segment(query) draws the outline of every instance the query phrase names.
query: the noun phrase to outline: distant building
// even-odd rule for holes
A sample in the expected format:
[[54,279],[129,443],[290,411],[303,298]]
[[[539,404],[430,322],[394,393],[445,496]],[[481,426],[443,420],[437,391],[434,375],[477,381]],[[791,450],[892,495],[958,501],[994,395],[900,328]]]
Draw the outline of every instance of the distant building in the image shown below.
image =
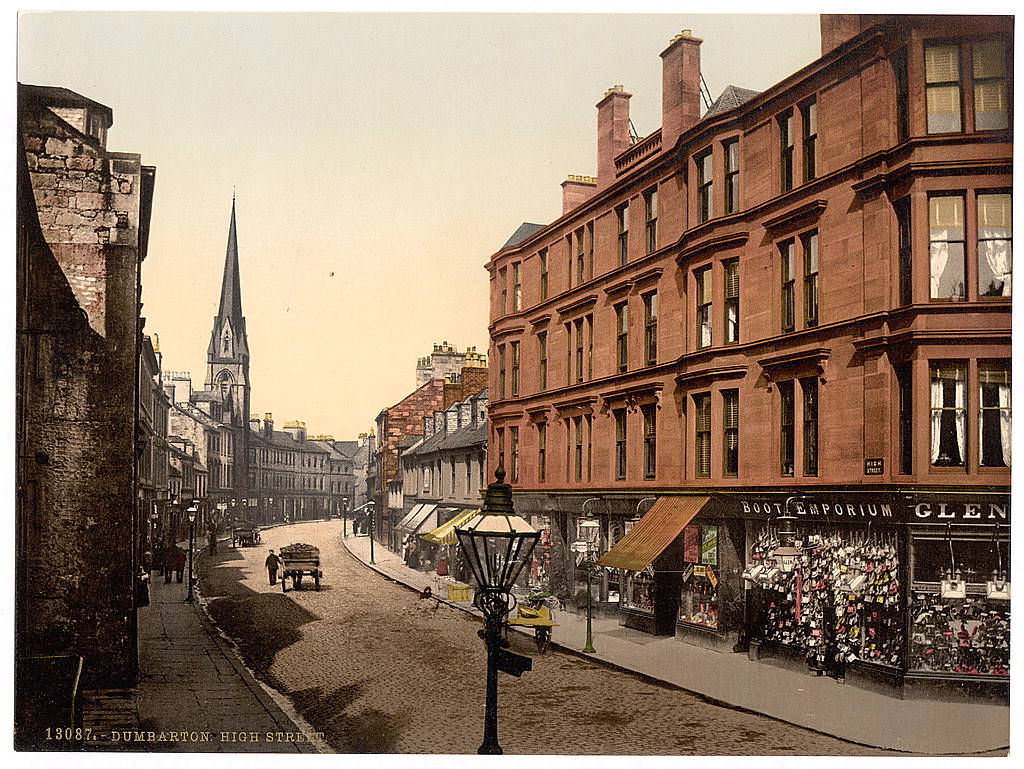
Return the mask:
[[137,469],[137,498],[138,530],[142,536],[142,549],[152,549],[173,532],[173,527],[169,523],[174,514],[172,507],[177,507],[177,499],[172,500],[169,483],[170,451],[168,442],[169,400],[162,383],[161,358],[158,339],[147,335],[143,339],[139,367],[138,419],[137,439],[139,454]]
[[17,377],[15,537],[15,612],[18,712],[24,695],[34,691],[67,696],[45,687],[57,684],[32,675],[34,657],[72,654],[83,658],[82,684],[87,687],[131,686],[137,679],[136,607],[141,537],[136,495],[138,366],[142,333],[138,302],[142,261],[146,258],[155,169],[142,163],[139,155],[107,150],[106,138],[113,119],[110,108],[64,88],[18,85],[17,314]]
[[[487,430],[486,425],[487,393],[486,389],[423,418],[423,437],[401,453],[401,504],[403,515],[396,524],[396,530],[391,541],[400,548],[408,539],[430,531],[464,510],[480,508],[482,491],[486,488],[486,460]],[[419,547],[429,556],[437,556],[437,551],[425,543],[418,542]]]
[[477,352],[475,346],[467,347],[464,352],[460,352],[446,341],[433,345],[433,350],[429,356],[418,359],[416,370],[416,386],[419,387],[434,379],[457,379],[463,368],[486,368],[487,364],[486,356]]

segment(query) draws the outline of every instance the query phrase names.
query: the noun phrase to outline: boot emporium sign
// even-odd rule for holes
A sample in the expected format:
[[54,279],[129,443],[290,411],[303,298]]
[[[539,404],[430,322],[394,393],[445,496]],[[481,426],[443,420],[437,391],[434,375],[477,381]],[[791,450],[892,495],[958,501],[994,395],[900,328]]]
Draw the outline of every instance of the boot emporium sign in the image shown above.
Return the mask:
[[[1010,501],[1008,496],[979,493],[975,495],[936,495],[838,494],[826,493],[802,495],[789,501],[789,512],[800,519],[857,522],[872,521],[880,523],[910,524],[915,523],[1008,524],[1010,520]],[[718,495],[714,501],[715,511],[726,517],[758,518],[771,519],[786,513],[786,498],[775,495]]]

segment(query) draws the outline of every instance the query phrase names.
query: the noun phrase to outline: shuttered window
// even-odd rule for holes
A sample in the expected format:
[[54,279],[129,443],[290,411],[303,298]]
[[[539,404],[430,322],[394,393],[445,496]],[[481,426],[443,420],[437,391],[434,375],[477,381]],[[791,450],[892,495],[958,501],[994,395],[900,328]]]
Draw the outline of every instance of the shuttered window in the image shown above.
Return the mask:
[[1008,115],[1007,57],[1005,44],[998,41],[974,43],[972,51],[974,89],[975,130],[995,130],[1007,128],[1009,124]]
[[928,134],[958,132],[962,130],[962,118],[959,49],[955,43],[933,43],[925,46],[925,65],[927,120]]
[[696,418],[695,447],[695,477],[710,477],[711,461],[711,394],[702,394],[694,397]]
[[701,348],[711,346],[713,341],[712,332],[712,275],[710,266],[695,272],[697,291],[697,347]]

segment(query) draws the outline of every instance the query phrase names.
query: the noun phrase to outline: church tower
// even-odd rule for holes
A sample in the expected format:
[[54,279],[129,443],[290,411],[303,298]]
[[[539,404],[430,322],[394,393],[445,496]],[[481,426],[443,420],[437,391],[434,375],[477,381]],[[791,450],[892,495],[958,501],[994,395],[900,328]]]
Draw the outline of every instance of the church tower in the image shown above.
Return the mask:
[[208,368],[204,389],[219,394],[220,414],[215,418],[233,428],[232,470],[228,483],[236,500],[247,499],[249,484],[249,424],[250,402],[249,355],[244,317],[242,313],[236,223],[235,201],[233,197],[219,308],[218,313],[214,320],[208,352]]

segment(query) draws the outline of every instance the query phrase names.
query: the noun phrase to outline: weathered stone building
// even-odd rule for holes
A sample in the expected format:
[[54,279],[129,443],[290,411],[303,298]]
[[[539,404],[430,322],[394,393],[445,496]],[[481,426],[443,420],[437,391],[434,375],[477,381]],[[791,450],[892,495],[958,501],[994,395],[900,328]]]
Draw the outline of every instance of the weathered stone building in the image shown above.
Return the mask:
[[162,383],[161,358],[158,339],[147,335],[143,338],[139,366],[137,443],[138,457],[136,493],[137,500],[138,530],[141,535],[143,549],[154,548],[165,534],[171,531],[166,525],[171,516],[171,498],[169,480],[168,414],[170,403]]
[[[136,577],[140,552],[135,487],[141,264],[146,255],[155,170],[142,164],[140,155],[108,151],[105,137],[113,119],[111,109],[67,89],[20,85],[18,91],[17,352],[16,573],[23,576],[15,590],[19,707],[31,656],[72,655],[83,658],[82,681],[85,686],[130,686],[137,678]],[[30,691],[41,691],[54,682],[35,677]]]

